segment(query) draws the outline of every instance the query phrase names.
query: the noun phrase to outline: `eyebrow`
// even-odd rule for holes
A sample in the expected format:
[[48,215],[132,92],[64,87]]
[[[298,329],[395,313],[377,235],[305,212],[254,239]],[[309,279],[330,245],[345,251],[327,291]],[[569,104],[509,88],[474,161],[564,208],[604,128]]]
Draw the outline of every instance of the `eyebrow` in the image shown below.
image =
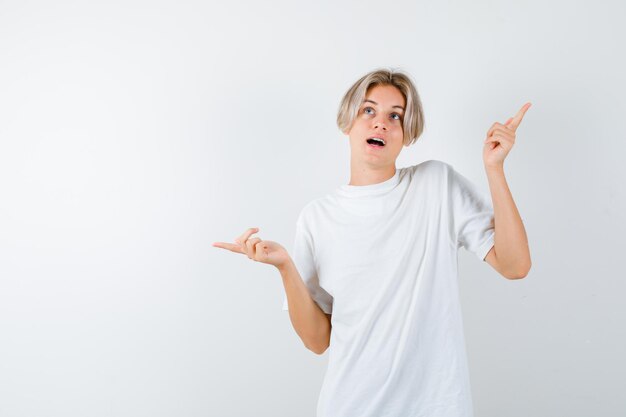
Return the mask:
[[[364,102],[364,103],[367,102],[374,103],[372,104],[377,105],[379,104],[374,101],[369,99],[365,99]],[[394,108],[399,108],[403,110],[404,112],[405,108],[399,105],[395,105],[391,107]]]

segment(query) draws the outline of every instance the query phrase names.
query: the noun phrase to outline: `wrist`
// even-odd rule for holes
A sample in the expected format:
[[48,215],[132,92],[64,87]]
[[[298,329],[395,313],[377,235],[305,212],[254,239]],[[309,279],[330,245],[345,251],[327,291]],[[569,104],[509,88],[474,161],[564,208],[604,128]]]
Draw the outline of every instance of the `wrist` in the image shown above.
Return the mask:
[[504,169],[503,164],[496,164],[494,165],[485,165],[484,167],[486,172],[489,173],[493,172],[494,173],[503,173],[504,171]]
[[278,270],[281,274],[283,274],[295,266],[292,259],[290,258],[289,258],[281,264],[275,265]]

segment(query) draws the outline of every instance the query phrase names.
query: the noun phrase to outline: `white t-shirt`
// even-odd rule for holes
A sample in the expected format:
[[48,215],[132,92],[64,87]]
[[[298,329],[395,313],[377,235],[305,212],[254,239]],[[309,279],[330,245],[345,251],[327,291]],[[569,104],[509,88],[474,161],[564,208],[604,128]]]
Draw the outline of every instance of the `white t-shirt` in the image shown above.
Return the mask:
[[[398,169],[392,178],[380,183],[362,186],[341,185],[333,192],[308,203],[298,217],[294,244],[291,256],[312,297],[325,313],[332,313],[328,365],[317,406],[317,417],[472,417],[473,410],[457,279],[457,252],[462,245],[483,261],[494,243],[494,216],[490,199],[449,164],[435,159],[412,166]],[[286,294],[283,301],[283,311],[288,309]]]

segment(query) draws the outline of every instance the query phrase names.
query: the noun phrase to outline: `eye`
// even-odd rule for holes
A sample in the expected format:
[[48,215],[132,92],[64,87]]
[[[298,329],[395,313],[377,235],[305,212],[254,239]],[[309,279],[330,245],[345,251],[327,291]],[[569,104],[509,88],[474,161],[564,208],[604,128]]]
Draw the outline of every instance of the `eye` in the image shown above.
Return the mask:
[[[400,114],[396,113],[392,113],[392,118],[394,118],[394,120],[400,121],[402,120],[402,116]],[[373,108],[369,106],[365,106],[363,110],[367,115],[368,110],[373,110]],[[397,119],[396,117],[397,115]]]

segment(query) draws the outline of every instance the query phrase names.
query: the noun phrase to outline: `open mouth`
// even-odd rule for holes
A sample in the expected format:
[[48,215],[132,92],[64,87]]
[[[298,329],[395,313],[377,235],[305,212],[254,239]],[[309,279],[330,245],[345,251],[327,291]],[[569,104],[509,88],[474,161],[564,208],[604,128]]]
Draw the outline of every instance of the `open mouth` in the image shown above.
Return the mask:
[[367,138],[367,143],[371,145],[379,147],[383,147],[385,146],[385,142],[383,139],[379,138],[369,138],[368,140]]

